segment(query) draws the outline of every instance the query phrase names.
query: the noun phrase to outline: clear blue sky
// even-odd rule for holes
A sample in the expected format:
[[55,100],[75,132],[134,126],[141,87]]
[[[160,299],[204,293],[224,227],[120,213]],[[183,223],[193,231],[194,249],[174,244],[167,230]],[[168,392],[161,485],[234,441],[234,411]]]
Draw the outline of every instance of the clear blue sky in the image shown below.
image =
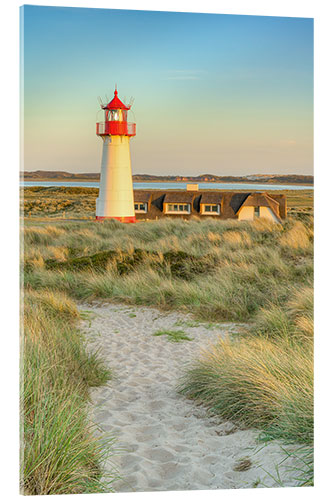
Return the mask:
[[131,142],[133,173],[172,174],[192,175],[203,173],[229,174],[270,173],[312,173],[313,165],[313,19],[95,9],[25,6],[21,10],[22,20],[24,107],[25,170],[64,170],[72,172],[99,172],[102,142],[95,134],[96,118],[102,119],[97,98],[112,97],[116,82],[120,98],[135,98],[130,120],[137,122],[137,135]]

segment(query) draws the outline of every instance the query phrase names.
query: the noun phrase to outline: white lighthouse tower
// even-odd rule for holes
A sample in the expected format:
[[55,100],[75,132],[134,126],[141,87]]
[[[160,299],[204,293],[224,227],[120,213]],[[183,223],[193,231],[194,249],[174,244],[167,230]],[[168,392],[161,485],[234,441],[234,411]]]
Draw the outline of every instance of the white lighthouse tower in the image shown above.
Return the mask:
[[136,136],[136,124],[127,122],[127,115],[131,106],[123,104],[118,97],[117,88],[114,93],[114,97],[107,105],[101,107],[105,112],[105,120],[96,124],[96,134],[102,138],[103,142],[103,148],[99,192],[99,196],[96,201],[96,220],[114,219],[127,223],[137,222],[135,217],[130,150],[130,137]]

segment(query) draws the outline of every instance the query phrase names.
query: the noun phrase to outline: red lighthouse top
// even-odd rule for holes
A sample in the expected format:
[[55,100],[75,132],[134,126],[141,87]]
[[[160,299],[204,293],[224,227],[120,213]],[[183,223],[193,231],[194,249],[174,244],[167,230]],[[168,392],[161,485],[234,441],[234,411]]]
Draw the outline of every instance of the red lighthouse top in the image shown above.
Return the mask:
[[105,106],[102,109],[114,110],[119,109],[126,110],[130,110],[130,106],[127,106],[124,104],[122,102],[118,97],[118,93],[117,89],[115,89],[114,94],[114,98]]
[[136,135],[136,127],[135,123],[127,123],[127,116],[128,112],[131,108],[131,106],[126,106],[118,97],[117,87],[114,92],[114,98],[105,106],[101,106],[105,113],[105,118],[104,122],[100,122],[96,124],[96,134],[100,136],[107,136],[114,135],[129,136],[131,137]]

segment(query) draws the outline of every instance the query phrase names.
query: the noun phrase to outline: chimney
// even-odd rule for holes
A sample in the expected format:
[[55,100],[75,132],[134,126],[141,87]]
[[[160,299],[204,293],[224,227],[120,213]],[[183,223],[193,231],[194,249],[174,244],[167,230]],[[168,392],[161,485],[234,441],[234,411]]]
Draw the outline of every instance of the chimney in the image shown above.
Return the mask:
[[197,184],[187,184],[186,189],[188,191],[198,191],[199,189],[199,185]]

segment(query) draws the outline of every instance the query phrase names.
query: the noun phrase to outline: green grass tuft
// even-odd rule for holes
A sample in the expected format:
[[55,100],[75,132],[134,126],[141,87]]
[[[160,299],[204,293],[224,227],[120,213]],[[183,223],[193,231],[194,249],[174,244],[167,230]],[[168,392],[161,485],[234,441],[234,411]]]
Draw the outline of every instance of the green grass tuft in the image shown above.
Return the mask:
[[183,330],[159,330],[152,335],[157,336],[167,336],[167,339],[172,342],[190,341],[194,340],[188,336]]

